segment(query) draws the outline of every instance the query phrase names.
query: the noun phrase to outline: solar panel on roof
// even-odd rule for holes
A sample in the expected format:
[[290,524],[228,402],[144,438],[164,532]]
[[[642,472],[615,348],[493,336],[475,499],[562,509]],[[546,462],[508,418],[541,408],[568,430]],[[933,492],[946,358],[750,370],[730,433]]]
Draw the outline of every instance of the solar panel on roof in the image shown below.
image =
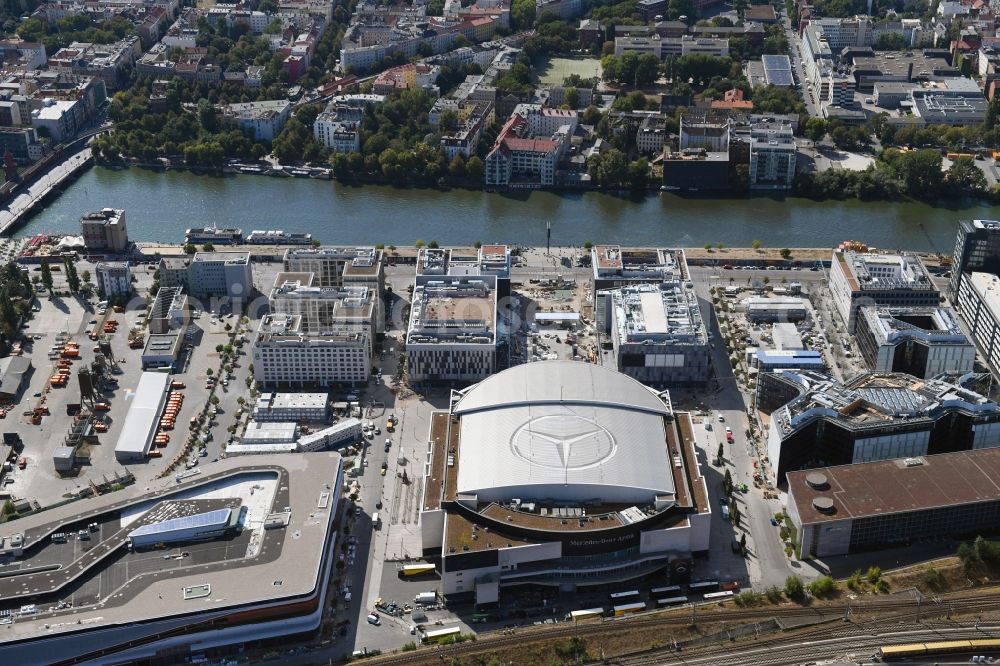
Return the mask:
[[229,521],[231,509],[225,508],[193,515],[181,517],[141,526],[129,534],[129,538],[151,534],[162,534],[197,527],[202,527],[215,524],[224,524]]

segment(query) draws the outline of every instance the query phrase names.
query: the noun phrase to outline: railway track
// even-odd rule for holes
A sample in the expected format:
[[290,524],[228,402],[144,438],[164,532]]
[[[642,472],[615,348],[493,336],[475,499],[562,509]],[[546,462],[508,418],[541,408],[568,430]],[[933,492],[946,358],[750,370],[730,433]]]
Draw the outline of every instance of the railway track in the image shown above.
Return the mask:
[[[870,628],[858,629],[852,635],[847,628],[837,631],[845,636],[864,634],[883,622],[902,622],[946,615],[950,609],[963,615],[1000,611],[1000,594],[993,590],[994,597],[983,593],[943,596],[936,600],[907,598],[854,601],[816,608],[790,607],[720,610],[706,610],[714,606],[697,606],[693,614],[698,624],[728,623],[733,625],[776,618],[811,618],[821,621],[830,621],[847,616],[853,618],[876,616],[867,622]],[[505,650],[528,642],[558,640],[583,635],[589,639],[611,634],[652,627],[690,626],[693,612],[688,608],[682,612],[662,613],[613,619],[577,626],[568,623],[516,629],[513,634],[480,635],[477,640],[450,645],[429,647],[410,652],[374,657],[369,663],[385,666],[414,663],[432,656],[449,661],[454,658],[476,653]],[[813,636],[830,635],[831,627],[826,626],[800,630],[792,630],[775,637],[755,640],[754,645],[766,643],[778,645],[790,640],[797,641]],[[668,662],[678,654],[671,649],[634,657],[622,656],[616,663],[635,665],[668,663],[695,663],[683,661]],[[718,651],[718,646],[700,646],[684,651],[684,659],[703,653],[710,654]]]
[[[932,627],[874,634],[858,632],[811,640],[791,639],[764,641],[758,641],[751,645],[741,644],[738,650],[725,650],[725,659],[727,666],[782,666],[842,657],[850,661],[870,658],[882,646],[887,644],[994,637],[1000,629],[1000,625],[980,626],[952,626],[945,627]],[[624,666],[695,666],[720,663],[720,648],[712,652],[696,653],[690,652],[661,653],[638,659],[611,660],[613,664]]]

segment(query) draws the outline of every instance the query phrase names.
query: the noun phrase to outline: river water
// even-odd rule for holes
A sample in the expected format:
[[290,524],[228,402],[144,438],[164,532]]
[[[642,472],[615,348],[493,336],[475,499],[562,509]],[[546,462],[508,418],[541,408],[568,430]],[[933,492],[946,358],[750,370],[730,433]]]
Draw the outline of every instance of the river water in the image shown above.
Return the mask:
[[693,246],[721,242],[730,247],[749,246],[756,238],[769,247],[824,247],[852,238],[878,247],[951,252],[959,218],[999,218],[1000,208],[977,203],[944,207],[912,202],[815,201],[792,197],[688,198],[669,193],[638,197],[593,193],[489,193],[461,190],[444,191],[367,185],[354,188],[330,181],[245,175],[209,175],[178,171],[159,172],[135,168],[119,170],[96,167],[88,170],[15,232],[19,236],[40,233],[78,233],[81,214],[104,207],[125,208],[130,238],[140,241],[182,242],[185,228],[210,225],[242,227],[246,233],[254,229],[277,228],[292,232],[308,232],[327,244],[381,243],[403,247],[420,239],[448,244],[495,242],[544,245],[546,221],[552,223],[552,245],[581,244],[586,241],[648,246]]

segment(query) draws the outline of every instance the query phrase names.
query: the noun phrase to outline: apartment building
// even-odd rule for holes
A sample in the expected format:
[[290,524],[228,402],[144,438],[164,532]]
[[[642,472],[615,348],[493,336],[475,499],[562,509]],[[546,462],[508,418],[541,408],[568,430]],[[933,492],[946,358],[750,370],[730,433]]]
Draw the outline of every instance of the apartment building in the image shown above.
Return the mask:
[[473,382],[481,380],[494,372],[497,340],[497,276],[440,276],[418,275],[416,279],[406,340],[407,374],[410,382]]
[[101,262],[95,265],[95,283],[98,289],[98,293],[105,299],[111,299],[128,296],[132,293],[132,276],[128,262]]
[[81,219],[80,225],[85,247],[89,250],[113,252],[124,252],[129,246],[128,233],[123,209],[104,208],[104,209],[84,215]]
[[188,293],[194,298],[223,297],[249,299],[254,292],[249,252],[199,252],[194,255],[187,269],[187,283]]
[[458,155],[468,158],[474,155],[484,129],[492,124],[495,117],[493,102],[487,101],[459,104],[459,126],[454,129],[443,134],[440,141],[442,147],[448,159],[451,160]]
[[35,129],[30,127],[0,127],[0,154],[5,154],[9,151],[17,164],[24,166],[32,164],[42,158],[44,154],[44,148],[38,137]]
[[838,251],[833,254],[829,284],[833,302],[849,332],[854,334],[858,309],[866,305],[902,307],[930,307],[939,305],[940,296],[925,269],[917,257],[910,255],[882,254],[866,254],[847,251],[843,252]]
[[795,174],[796,156],[797,151],[792,128],[789,124],[778,122],[760,122],[752,124],[750,132],[750,184],[751,188],[790,189]]
[[277,100],[273,101],[251,102],[225,105],[221,108],[223,117],[234,121],[250,134],[255,141],[263,141],[272,142],[280,133],[291,114],[291,103],[287,100]]
[[515,113],[507,122],[498,135],[495,146],[487,156],[485,166],[485,179],[487,187],[503,188],[507,187],[526,188],[534,188],[554,184],[557,165],[565,144],[569,139],[569,125],[562,126],[566,129],[555,134],[550,138],[532,137],[528,119]]
[[314,137],[326,147],[335,152],[359,152],[361,148],[361,129],[360,122],[366,109],[371,106],[383,103],[386,98],[382,95],[367,94],[369,95],[351,95],[335,97],[317,117],[313,125]]

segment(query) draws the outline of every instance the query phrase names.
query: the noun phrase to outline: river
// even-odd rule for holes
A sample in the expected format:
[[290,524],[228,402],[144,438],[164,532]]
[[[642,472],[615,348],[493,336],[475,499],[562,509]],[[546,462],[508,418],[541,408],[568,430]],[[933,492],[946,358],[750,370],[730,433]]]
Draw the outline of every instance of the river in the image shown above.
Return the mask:
[[212,225],[241,227],[245,230],[279,228],[291,232],[309,232],[327,244],[381,243],[403,247],[419,239],[457,245],[476,241],[544,245],[546,221],[552,221],[552,245],[581,244],[586,241],[646,246],[699,246],[720,241],[731,247],[748,246],[755,239],[770,247],[823,247],[853,238],[878,247],[950,252],[953,248],[956,225],[959,218],[1000,218],[1000,208],[981,204],[941,207],[912,202],[814,201],[795,197],[689,198],[667,193],[635,198],[598,193],[487,193],[463,190],[444,191],[367,185],[352,187],[329,181],[244,175],[209,175],[180,171],[159,172],[135,168],[119,170],[92,167],[15,232],[19,236],[41,233],[78,233],[81,214],[104,207],[125,208],[130,238],[140,241],[182,242],[185,228]]

